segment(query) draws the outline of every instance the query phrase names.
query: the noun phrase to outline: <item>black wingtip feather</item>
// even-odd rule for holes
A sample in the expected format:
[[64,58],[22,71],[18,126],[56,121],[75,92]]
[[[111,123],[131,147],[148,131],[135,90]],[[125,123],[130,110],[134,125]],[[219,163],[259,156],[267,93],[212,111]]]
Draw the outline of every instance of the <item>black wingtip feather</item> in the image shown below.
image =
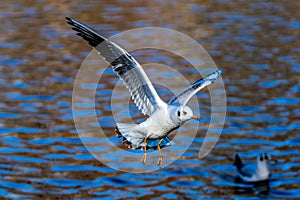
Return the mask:
[[75,20],[68,17],[64,18],[67,20],[66,22],[71,25],[73,30],[77,32],[77,35],[81,37],[89,43],[92,47],[96,47],[98,45],[102,42],[106,40],[107,39],[97,33],[96,31],[84,24],[80,22]]
[[[119,67],[115,67],[114,70],[121,76],[129,70],[130,70],[135,67],[135,63],[133,62],[132,61],[132,57],[128,54],[124,54],[118,47],[89,27],[80,22],[79,22],[68,17],[66,17],[67,23],[71,25],[73,30],[77,32],[76,34],[81,37],[89,43],[92,47],[96,48],[106,60],[108,62],[113,66],[117,66],[121,64]],[[99,46],[97,46],[101,43],[103,43]]]

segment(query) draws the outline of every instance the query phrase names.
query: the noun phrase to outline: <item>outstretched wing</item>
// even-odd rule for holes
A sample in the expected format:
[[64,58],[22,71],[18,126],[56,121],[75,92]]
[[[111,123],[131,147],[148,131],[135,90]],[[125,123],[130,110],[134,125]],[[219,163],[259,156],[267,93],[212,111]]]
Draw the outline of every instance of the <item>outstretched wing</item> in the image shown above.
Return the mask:
[[217,70],[211,74],[195,82],[190,86],[177,95],[173,96],[169,101],[168,104],[171,104],[178,103],[182,105],[186,105],[186,104],[194,94],[195,94],[200,90],[206,86],[207,86],[213,83],[222,73],[222,71],[221,70]]
[[77,35],[81,36],[85,40],[100,53],[107,62],[110,63],[113,69],[124,83],[130,92],[132,98],[134,102],[138,108],[142,113],[150,116],[154,111],[165,104],[160,98],[146,74],[140,65],[130,54],[114,43],[110,41],[93,30],[87,26],[73,19],[66,17],[67,23],[73,26],[73,30],[77,31]]

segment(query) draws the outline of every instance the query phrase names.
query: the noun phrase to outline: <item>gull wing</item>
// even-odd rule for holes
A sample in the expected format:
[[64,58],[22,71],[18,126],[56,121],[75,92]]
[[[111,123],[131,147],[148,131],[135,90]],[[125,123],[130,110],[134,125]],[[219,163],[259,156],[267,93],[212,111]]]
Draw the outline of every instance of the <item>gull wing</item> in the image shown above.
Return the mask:
[[245,164],[240,170],[238,170],[240,174],[246,177],[250,177],[255,174],[256,170],[256,165],[253,163],[249,163]]
[[191,97],[204,87],[209,85],[213,83],[222,73],[222,71],[220,70],[218,70],[205,77],[200,79],[192,84],[187,88],[178,94],[174,96],[169,100],[168,104],[173,104],[178,103],[182,105],[186,105],[186,104],[191,98]]
[[243,176],[247,177],[251,177],[254,172],[253,173],[253,168],[249,167],[249,164],[247,165],[244,164],[238,154],[235,155],[235,160],[233,164],[235,165],[239,173]]
[[166,104],[160,98],[146,74],[140,65],[130,54],[120,47],[99,34],[92,29],[85,25],[73,19],[66,17],[67,23],[73,26],[73,30],[77,31],[77,35],[81,36],[85,40],[100,53],[107,62],[110,63],[113,69],[124,83],[128,89],[134,102],[138,108],[144,114],[149,116],[158,108]]

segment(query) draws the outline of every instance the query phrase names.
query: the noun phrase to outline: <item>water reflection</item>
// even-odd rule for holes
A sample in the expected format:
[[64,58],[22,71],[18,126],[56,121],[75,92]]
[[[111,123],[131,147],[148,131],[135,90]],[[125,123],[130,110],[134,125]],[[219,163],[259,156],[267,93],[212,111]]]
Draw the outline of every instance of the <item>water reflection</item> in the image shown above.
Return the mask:
[[[269,152],[280,162],[271,168],[272,177],[266,190],[260,195],[272,198],[300,198],[299,193],[300,180],[299,171],[300,88],[299,45],[299,5],[297,1],[190,1],[153,1],[149,2],[125,1],[97,1],[89,2],[77,0],[70,2],[33,1],[15,2],[5,0],[1,2],[0,21],[2,26],[0,40],[0,98],[0,159],[0,196],[13,199],[28,198],[102,198],[106,197],[153,198],[157,197],[174,198],[241,198],[259,195],[259,189],[237,183],[232,179],[224,179],[219,175],[226,173],[233,178],[236,174],[232,162],[233,155],[237,152],[243,152],[246,159],[254,157],[261,152]],[[208,51],[218,66],[223,69],[228,103],[227,118],[221,139],[210,154],[199,161],[197,155],[209,122],[210,102],[206,92],[197,94],[201,105],[200,112],[203,120],[198,135],[193,144],[183,156],[167,168],[147,174],[127,174],[107,167],[92,157],[82,144],[74,126],[71,105],[71,97],[74,78],[81,63],[90,50],[89,46],[75,36],[63,20],[67,16],[74,17],[91,25],[104,35],[109,36],[127,29],[145,26],[158,26],[170,28],[180,31],[199,41]],[[192,72],[188,63],[173,55],[165,55],[160,52],[146,50],[133,53],[141,63],[157,62],[178,68],[183,75],[193,80],[199,75]],[[114,125],[109,106],[103,106],[116,82],[115,74],[107,73],[103,85],[97,86],[96,107],[100,117],[105,119],[105,131],[113,133]],[[155,76],[155,72],[150,72],[149,77]],[[133,111],[133,116],[139,119]]]
[[[250,183],[246,184],[244,183],[240,180],[236,180],[237,183],[240,183],[240,185],[234,187],[234,193],[237,194],[253,194],[253,193],[260,197],[266,197],[268,196],[270,191],[270,187],[269,180],[257,182],[255,183]],[[242,185],[243,184],[245,185]]]

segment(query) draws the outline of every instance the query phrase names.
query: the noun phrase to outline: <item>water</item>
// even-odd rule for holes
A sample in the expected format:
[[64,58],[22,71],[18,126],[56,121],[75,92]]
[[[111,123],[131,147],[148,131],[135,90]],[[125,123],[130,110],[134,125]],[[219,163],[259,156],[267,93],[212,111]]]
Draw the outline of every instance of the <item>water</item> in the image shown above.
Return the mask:
[[[143,3],[131,1],[101,1],[88,2],[76,0],[71,2],[56,3],[47,0],[19,2],[3,1],[1,5],[0,20],[2,26],[0,34],[0,98],[0,159],[0,198],[50,198],[122,198],[184,198],[237,199],[247,197],[258,198],[262,197],[277,198],[300,198],[300,159],[299,155],[300,145],[299,133],[300,125],[300,45],[299,40],[300,26],[299,1],[293,1],[213,1],[209,2],[191,1],[184,3],[177,1],[168,2],[158,1]],[[205,114],[211,108],[206,89],[198,95],[201,104],[202,128],[198,136],[185,154],[169,166],[150,173],[137,174],[121,172],[106,166],[94,158],[83,145],[75,128],[72,113],[72,90],[77,71],[82,61],[91,49],[87,44],[77,37],[64,20],[65,15],[87,23],[107,37],[128,29],[146,26],[156,26],[170,28],[184,33],[197,40],[209,53],[216,63],[223,71],[223,78],[227,95],[227,115],[225,124],[220,140],[207,157],[198,160],[198,153],[203,137],[202,132],[210,121]],[[254,161],[259,152],[268,152],[279,162],[271,167],[272,177],[267,185],[242,184],[234,180],[236,173],[232,163],[236,151],[247,161]],[[110,111],[110,106],[103,106],[116,82],[116,76],[108,71],[104,84],[98,86],[96,106],[106,132],[113,133],[115,124]],[[194,80],[197,78],[184,63],[176,57],[154,51],[145,50],[133,53],[141,63],[157,62],[168,65],[176,65],[184,75]],[[139,113],[131,103],[133,111],[130,116],[136,120],[141,120]],[[171,95],[163,88],[158,88],[163,99],[168,99]],[[111,136],[111,140],[122,145],[116,137]],[[139,164],[138,162],[124,161],[129,165]],[[156,75],[155,71],[149,71],[149,77]],[[193,122],[184,130],[188,132]]]

